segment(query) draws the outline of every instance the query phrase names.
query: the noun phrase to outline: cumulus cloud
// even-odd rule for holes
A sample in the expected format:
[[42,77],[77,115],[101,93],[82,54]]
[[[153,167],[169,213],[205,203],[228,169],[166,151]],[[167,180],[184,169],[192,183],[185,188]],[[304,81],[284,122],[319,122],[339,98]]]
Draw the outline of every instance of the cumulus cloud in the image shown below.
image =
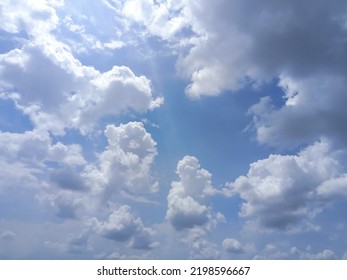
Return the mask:
[[[311,229],[310,221],[324,206],[324,190],[331,180],[342,180],[337,178],[344,177],[341,166],[327,143],[323,142],[318,142],[298,153],[298,155],[271,155],[266,159],[257,161],[251,164],[247,176],[241,176],[228,186],[231,193],[238,194],[245,201],[242,205],[240,215],[246,217],[254,217],[261,226],[267,228],[286,230],[302,228]],[[338,185],[335,189],[339,190]]]
[[223,240],[222,245],[225,251],[229,252],[227,253],[239,254],[244,253],[244,250],[241,243],[237,240],[232,238],[228,238]]
[[257,104],[252,107],[249,112],[253,117],[253,122],[257,135],[257,140],[261,143],[269,144],[273,146],[288,147],[295,147],[305,143],[309,143],[320,138],[328,138],[336,145],[341,146],[345,148],[346,138],[346,130],[341,120],[346,119],[345,105],[347,101],[345,90],[347,81],[343,76],[326,74],[308,78],[298,78],[294,79],[284,75],[280,77],[279,86],[283,89],[285,96],[285,103],[282,107],[278,108],[274,105],[269,97],[263,99]]
[[76,144],[72,145],[65,145],[59,142],[54,145],[48,133],[44,131],[33,130],[20,133],[0,132],[0,152],[1,164],[0,180],[2,188],[9,187],[28,186],[35,187],[42,186],[41,180],[43,176],[47,171],[48,165],[51,163],[61,164],[72,167],[84,165],[86,162],[82,154],[82,150],[80,146]]
[[108,239],[120,242],[130,241],[131,247],[137,249],[151,249],[157,245],[158,243],[152,242],[153,230],[149,228],[144,227],[141,219],[133,214],[131,207],[127,205],[123,205],[116,210],[115,209],[105,222],[100,222],[95,218],[91,221],[93,229],[95,232]]
[[66,45],[53,39],[44,42],[28,43],[20,49],[15,49],[0,55],[0,74],[2,78],[0,86],[3,92],[2,98],[12,99],[23,113],[29,116],[36,128],[48,130],[55,134],[63,134],[65,128],[75,128],[85,132],[90,131],[101,117],[111,115],[118,115],[129,111],[142,113],[160,106],[163,101],[162,98],[153,99],[150,81],[144,76],[136,76],[127,66],[114,66],[111,70],[102,73],[90,66],[85,66],[73,56]]
[[204,239],[199,239],[195,241],[191,244],[190,260],[191,259],[195,259],[210,260],[219,259],[220,257],[220,253],[218,248],[215,244],[208,241]]
[[176,171],[180,178],[180,181],[175,181],[171,183],[171,188],[168,197],[168,208],[166,218],[176,230],[181,230],[198,226],[202,226],[215,219],[212,213],[211,207],[207,205],[205,198],[210,195],[214,194],[215,190],[211,183],[211,174],[205,169],[201,168],[197,158],[190,156],[185,156],[182,160],[178,162]]
[[257,1],[246,2],[238,0],[228,1],[209,2],[211,3],[183,1],[186,13],[181,13],[189,18],[190,28],[196,33],[207,38],[192,47],[187,55],[183,56],[179,64],[179,69],[192,80],[187,89],[187,94],[194,98],[203,95],[216,95],[227,89],[237,89],[245,83],[245,77],[250,78],[257,83],[270,80],[282,74],[286,74],[292,77],[303,76],[311,76],[328,70],[332,72],[343,72],[346,54],[343,50],[346,44],[342,39],[346,35],[344,11],[347,3],[337,0],[332,6],[330,2],[320,1],[312,6],[310,2],[294,1],[282,1],[278,3],[269,0],[260,5]]
[[43,162],[47,162],[52,161],[64,163],[67,165],[76,166],[85,164],[86,162],[83,156],[81,147],[77,144],[65,145],[60,142],[53,144],[51,138],[47,132],[38,130],[34,130],[21,133],[0,132],[0,142],[1,158],[7,162],[23,162],[40,165]]
[[326,198],[343,199],[347,197],[347,175],[345,174],[344,174],[340,176],[342,177],[334,178],[333,178],[324,182],[320,185],[318,186],[317,193],[319,195]]
[[106,191],[107,195],[111,195],[116,192],[124,191],[132,195],[138,195],[152,193],[158,191],[158,184],[151,174],[151,167],[157,154],[156,143],[145,129],[142,123],[138,122],[131,122],[118,126],[112,125],[108,125],[104,132],[109,144],[104,151],[98,157],[99,161],[98,166],[89,166],[85,172],[85,176],[91,180],[102,189]]
[[191,81],[185,92],[192,98],[198,98],[205,95],[215,96],[227,90],[237,90],[252,83],[255,87],[278,79],[278,86],[282,89],[285,104],[279,108],[273,106],[270,98],[264,99],[250,110],[259,142],[277,146],[298,146],[302,144],[309,144],[321,137],[330,137],[345,147],[346,139],[346,130],[341,120],[346,118],[345,106],[346,102],[345,90],[346,86],[346,43],[344,39],[347,33],[345,12],[346,2],[339,0],[332,3],[325,1],[318,1],[313,5],[308,1],[283,1],[279,3],[269,0],[260,5],[257,1],[245,2],[241,0],[226,0],[206,3],[202,1],[162,1],[158,3],[151,0],[127,1],[123,9],[124,15],[143,26],[149,36],[157,36],[170,42],[178,39],[182,42],[186,40],[191,43],[179,50],[178,72]]
[[329,249],[325,249],[320,252],[316,253],[312,253],[311,250],[310,246],[308,246],[305,251],[302,251],[295,247],[292,248],[290,253],[296,255],[299,259],[310,260],[334,260],[338,259],[338,258],[335,253],[335,252]]
[[187,18],[182,13],[183,6],[182,1],[163,1],[159,3],[151,0],[146,0],[136,1],[133,0],[124,2],[122,11],[124,16],[134,22],[141,24],[146,32],[151,36],[157,36],[165,40],[171,41],[176,39],[175,37],[188,25]]
[[57,0],[28,0],[30,1],[23,0],[17,1],[5,0],[1,2],[0,16],[3,20],[0,24],[0,28],[10,33],[18,33],[22,31],[27,31],[30,35],[34,35],[38,36],[51,30],[55,28],[59,21],[55,8],[63,5],[63,1]]

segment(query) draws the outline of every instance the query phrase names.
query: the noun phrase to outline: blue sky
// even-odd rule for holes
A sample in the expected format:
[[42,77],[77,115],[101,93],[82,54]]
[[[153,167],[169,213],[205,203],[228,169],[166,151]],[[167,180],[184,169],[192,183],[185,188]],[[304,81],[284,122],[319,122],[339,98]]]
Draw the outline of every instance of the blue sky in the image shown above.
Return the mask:
[[0,3],[0,221],[0,259],[347,259],[347,211],[346,112],[347,4],[343,1],[258,1],[225,0],[211,1],[131,0],[73,1],[51,0],[5,0]]

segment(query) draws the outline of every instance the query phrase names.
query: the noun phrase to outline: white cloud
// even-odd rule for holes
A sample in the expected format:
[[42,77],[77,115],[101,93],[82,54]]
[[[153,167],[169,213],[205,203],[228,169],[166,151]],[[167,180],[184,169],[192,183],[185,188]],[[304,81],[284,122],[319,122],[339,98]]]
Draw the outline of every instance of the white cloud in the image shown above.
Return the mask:
[[45,176],[49,171],[49,164],[54,164],[66,166],[70,168],[77,166],[83,166],[86,162],[82,154],[82,150],[80,146],[76,144],[72,145],[65,145],[61,143],[53,144],[51,139],[48,133],[44,131],[33,130],[20,133],[0,132],[0,181],[1,188],[16,187],[29,187],[39,189],[45,185]]
[[123,15],[130,20],[140,24],[144,27],[145,32],[147,32],[149,36],[157,36],[165,40],[175,40],[175,35],[180,32],[183,28],[187,26],[187,18],[183,15],[182,8],[183,8],[182,1],[161,1],[160,3],[150,0],[143,0],[139,1],[131,0],[129,1],[125,1],[123,8]]
[[105,238],[120,242],[130,241],[129,243],[132,248],[139,249],[151,249],[158,244],[152,241],[153,231],[149,228],[144,227],[141,219],[133,214],[131,208],[127,205],[123,205],[116,210],[115,209],[105,222],[100,222],[95,218],[91,220],[93,230]]
[[191,228],[195,226],[202,226],[208,222],[208,216],[210,209],[206,206],[200,204],[191,197],[190,196],[186,197],[172,196],[168,195],[169,202],[167,214],[167,218],[170,222],[177,230],[181,230],[187,228]]
[[337,259],[335,252],[329,249],[324,249],[323,251],[316,253],[309,252],[311,251],[310,246],[307,247],[305,251],[302,251],[294,247],[291,249],[291,253],[295,255],[300,259],[307,260],[333,260]]
[[60,142],[53,144],[49,134],[45,131],[33,130],[20,133],[0,132],[0,144],[1,158],[8,163],[17,163],[21,162],[29,164],[31,166],[38,166],[43,167],[43,163],[52,161],[73,166],[84,165],[86,162],[82,154],[82,150],[81,146],[77,144],[65,145]]
[[219,259],[220,257],[220,253],[218,248],[215,244],[208,241],[204,239],[199,239],[195,241],[191,244],[190,260],[191,259],[195,259],[210,260]]
[[241,243],[237,240],[232,238],[228,238],[223,240],[222,245],[225,251],[226,251],[229,253],[237,254],[244,253],[244,250]]
[[11,33],[17,33],[21,31],[26,31],[31,35],[38,36],[48,32],[52,29],[56,27],[59,21],[55,8],[63,5],[63,1],[57,0],[21,0],[17,1],[5,0],[1,2],[0,16],[2,20],[0,24],[0,28]]
[[200,167],[199,162],[195,157],[189,156],[185,156],[182,160],[178,162],[176,171],[180,178],[180,181],[175,181],[171,183],[171,188],[168,197],[168,208],[166,218],[177,230],[181,230],[198,226],[203,226],[210,222],[215,221],[215,217],[212,213],[211,207],[206,204],[205,198],[209,195],[215,194],[215,190],[211,183],[211,174],[206,170]]
[[121,124],[120,126],[108,125],[104,131],[108,141],[108,147],[98,157],[98,166],[89,166],[85,172],[85,176],[97,186],[107,193],[107,196],[117,192],[124,191],[132,195],[139,195],[151,193],[158,191],[158,184],[151,174],[151,167],[157,154],[156,143],[145,129],[142,123],[138,122],[131,122],[126,124]]
[[110,115],[118,115],[129,112],[145,113],[160,106],[164,102],[162,98],[153,99],[150,81],[145,76],[137,76],[126,66],[114,66],[111,70],[102,73],[92,67],[82,65],[80,61],[74,58],[67,46],[48,36],[44,39],[24,45],[21,49],[15,49],[0,55],[0,73],[3,78],[0,84],[0,88],[3,93],[3,98],[13,99],[19,109],[30,117],[36,128],[48,130],[55,134],[63,134],[65,128],[74,128],[79,129],[83,132],[88,132],[95,126],[98,119]]
[[330,198],[338,199],[342,199],[347,197],[347,174],[344,174],[340,176],[342,177],[334,178],[333,178],[324,182],[320,185],[319,186],[317,190],[317,194],[323,197]]
[[238,193],[244,201],[242,205],[240,215],[246,217],[254,217],[261,226],[267,228],[287,230],[313,230],[312,225],[310,225],[310,220],[315,217],[317,213],[321,211],[324,206],[322,193],[317,194],[317,188],[319,191],[319,186],[325,182],[341,176],[341,167],[334,154],[327,143],[323,142],[318,142],[313,145],[306,148],[296,155],[289,156],[275,155],[270,155],[269,158],[252,163],[248,172],[247,176],[241,176],[229,185],[231,193]]

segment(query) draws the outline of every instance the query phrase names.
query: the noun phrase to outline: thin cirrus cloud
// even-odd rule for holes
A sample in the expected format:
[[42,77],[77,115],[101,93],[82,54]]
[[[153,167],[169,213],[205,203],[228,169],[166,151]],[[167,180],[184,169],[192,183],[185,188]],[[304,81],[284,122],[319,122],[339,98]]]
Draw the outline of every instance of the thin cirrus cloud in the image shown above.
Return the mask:
[[[0,149],[0,243],[0,258],[88,258],[92,259],[171,258],[216,259],[243,258],[266,259],[336,259],[345,257],[347,249],[345,238],[347,227],[341,214],[346,210],[345,111],[347,6],[345,1],[262,1],[221,0],[217,1],[114,1],[110,0],[68,3],[57,0],[2,1],[0,8],[1,23],[0,72]],[[221,125],[212,114],[201,113],[198,127],[193,122],[169,119],[176,113],[184,120],[190,118],[190,109],[205,111],[212,97],[234,102],[247,110],[231,115],[223,124],[248,123],[246,130],[238,125],[237,137],[226,132],[214,135],[200,124],[215,122],[216,126]],[[217,160],[205,156],[206,149],[212,151],[219,142],[225,146],[229,138],[230,147],[217,147],[225,150]],[[209,134],[216,139],[209,147],[200,144],[199,137]],[[173,137],[179,130],[192,132],[180,139]],[[237,156],[239,150],[244,151],[244,159]],[[230,174],[222,174],[219,169],[230,170]],[[21,126],[15,125],[23,119],[27,122]]]

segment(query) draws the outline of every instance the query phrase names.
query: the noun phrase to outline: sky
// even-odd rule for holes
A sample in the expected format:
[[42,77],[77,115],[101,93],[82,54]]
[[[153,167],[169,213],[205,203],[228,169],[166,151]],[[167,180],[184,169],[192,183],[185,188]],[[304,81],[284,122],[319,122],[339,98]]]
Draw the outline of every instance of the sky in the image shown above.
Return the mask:
[[164,0],[0,0],[0,259],[347,259],[347,109],[347,2],[343,0],[263,0],[218,0],[214,1]]

